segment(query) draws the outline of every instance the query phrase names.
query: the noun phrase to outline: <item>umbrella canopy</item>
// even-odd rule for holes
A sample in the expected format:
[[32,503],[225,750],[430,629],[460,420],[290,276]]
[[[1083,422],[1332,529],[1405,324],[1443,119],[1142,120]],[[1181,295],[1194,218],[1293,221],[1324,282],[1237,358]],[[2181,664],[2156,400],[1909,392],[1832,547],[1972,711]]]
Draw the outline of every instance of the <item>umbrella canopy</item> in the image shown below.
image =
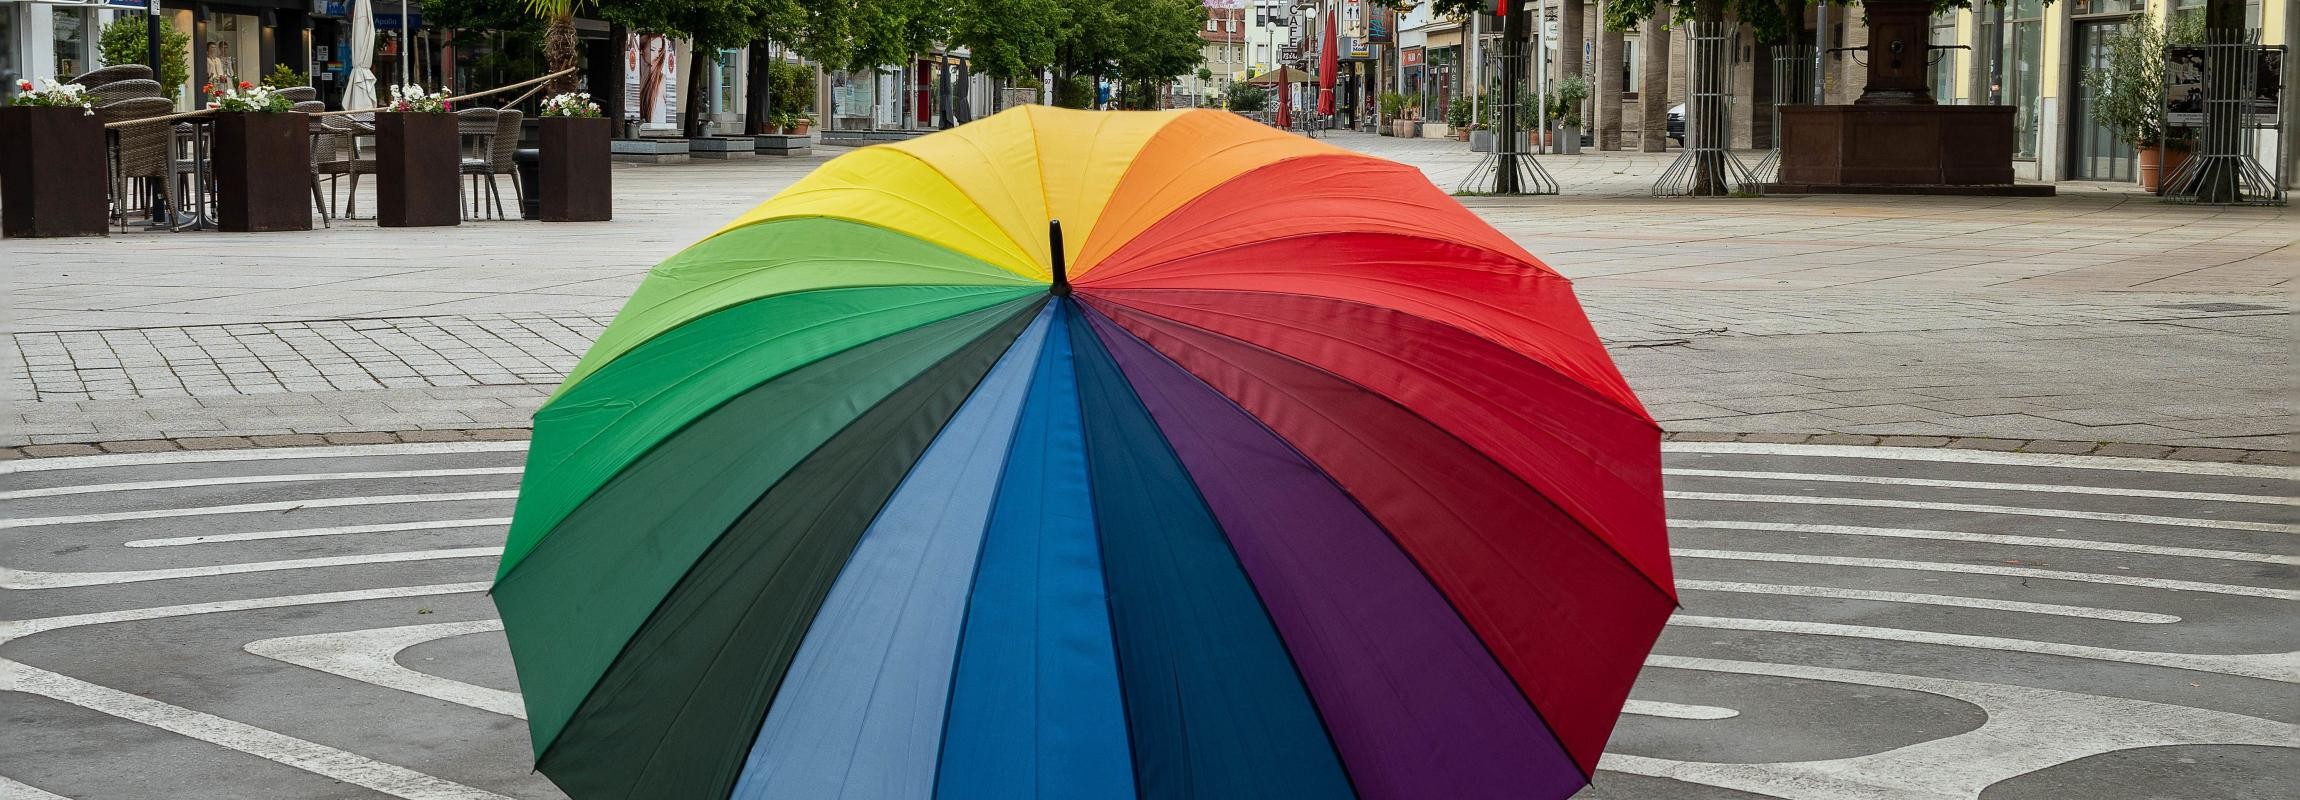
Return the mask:
[[355,10],[352,19],[349,43],[350,51],[350,65],[341,107],[348,110],[374,107],[378,98],[376,78],[372,70],[376,33],[373,15],[373,0],[354,0]]
[[1315,79],[1309,72],[1288,66],[1266,72],[1247,79],[1246,83],[1254,85],[1269,86],[1309,82]]
[[1340,21],[1337,15],[1329,15],[1322,20],[1323,40],[1321,45],[1318,81],[1320,89],[1317,112],[1321,116],[1332,116],[1335,112],[1334,92],[1338,73],[1338,38],[1337,33]]
[[1210,111],[1092,113],[1030,105],[945,132],[847,153],[656,268],[538,415],[524,483],[493,596],[505,620],[541,770],[574,797],[914,798],[1357,797],[1563,798],[1587,782],[1641,662],[1674,604],[1659,488],[1659,434],[1600,346],[1566,282],[1412,169]]

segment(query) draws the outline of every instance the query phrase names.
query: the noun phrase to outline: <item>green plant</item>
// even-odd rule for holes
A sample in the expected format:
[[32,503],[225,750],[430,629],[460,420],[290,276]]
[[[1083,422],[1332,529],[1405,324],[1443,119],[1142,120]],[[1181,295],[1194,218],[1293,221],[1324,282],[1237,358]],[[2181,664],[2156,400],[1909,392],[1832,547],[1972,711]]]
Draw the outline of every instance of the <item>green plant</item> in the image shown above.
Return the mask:
[[816,99],[815,71],[809,66],[777,60],[770,63],[769,70],[771,108],[769,113],[783,117],[797,115],[814,109]]
[[275,64],[272,70],[262,78],[261,84],[265,87],[275,89],[308,86],[309,82],[305,75],[296,71],[284,64]]
[[233,112],[283,113],[293,110],[294,102],[270,86],[259,86],[246,81],[241,81],[235,86],[218,87],[211,84],[206,89],[210,99],[208,106],[220,111]]
[[1449,105],[1446,118],[1446,124],[1452,128],[1466,128],[1472,123],[1473,105],[1468,98],[1456,98]]
[[1411,100],[1407,95],[1397,92],[1384,92],[1377,99],[1378,108],[1384,117],[1390,119],[1398,119],[1410,104]]
[[1096,97],[1096,88],[1092,78],[1085,75],[1075,75],[1068,78],[1057,77],[1053,94],[1054,105],[1066,108],[1083,109],[1092,106]]
[[[148,43],[147,20],[141,13],[134,15],[120,15],[102,29],[97,45],[102,62],[109,65],[124,64],[144,64],[148,62]],[[189,34],[178,30],[171,25],[162,25],[161,73],[158,79],[163,84],[163,91],[172,96],[191,78],[189,70],[191,38]]]
[[1269,91],[1260,86],[1240,82],[1231,84],[1226,97],[1227,108],[1234,111],[1258,111],[1264,109],[1269,100]]
[[1590,96],[1591,86],[1587,78],[1581,75],[1568,75],[1555,83],[1551,100],[1550,115],[1556,124],[1568,127],[1580,127],[1582,123],[1580,114],[1581,104]]
[[2085,72],[2083,82],[2090,97],[2088,105],[2092,118],[2125,141],[2141,148],[2155,147],[2169,135],[2177,142],[2188,138],[2188,128],[2165,129],[2163,93],[2167,43],[2203,41],[2202,14],[2174,14],[2169,32],[2149,24],[2125,25],[2121,31],[2105,37],[2102,43],[2106,58],[2100,66]]
[[30,80],[19,80],[17,84],[18,94],[9,101],[12,106],[62,107],[76,106],[83,108],[89,115],[93,115],[93,101],[80,84],[59,84],[54,78],[44,78],[38,87]]

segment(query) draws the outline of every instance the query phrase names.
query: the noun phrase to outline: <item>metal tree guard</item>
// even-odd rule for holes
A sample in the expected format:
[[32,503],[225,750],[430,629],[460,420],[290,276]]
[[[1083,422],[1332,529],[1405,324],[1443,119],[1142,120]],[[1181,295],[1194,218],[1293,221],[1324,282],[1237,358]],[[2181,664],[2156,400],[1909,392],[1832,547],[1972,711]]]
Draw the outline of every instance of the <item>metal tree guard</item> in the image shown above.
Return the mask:
[[1756,177],[1730,150],[1730,104],[1732,96],[1732,63],[1737,24],[1697,22],[1689,24],[1689,37],[1693,46],[1690,61],[1692,87],[1686,113],[1687,145],[1652,188],[1652,196],[1727,196],[1739,190],[1754,190]]
[[1780,108],[1785,105],[1807,105],[1813,103],[1812,94],[1814,88],[1813,75],[1817,51],[1813,45],[1781,45],[1770,48],[1772,63],[1772,97],[1770,149],[1752,172],[1760,185],[1777,181],[1781,155],[1782,125]]
[[[2206,43],[2197,46],[2205,52],[2205,88],[2201,130],[2194,154],[2164,180],[2164,201],[2214,205],[2283,205],[2282,159],[2273,173],[2254,157],[2257,130],[2274,129],[2279,156],[2283,151],[2283,125],[2274,115],[2255,121],[2254,107],[2260,56],[2265,49],[2257,44],[2257,31],[2214,29],[2206,31]],[[2164,99],[2169,104],[2172,74],[2167,70]]]
[[1530,142],[1531,137],[1524,135],[1518,115],[1518,96],[1527,89],[1521,86],[1526,73],[1524,43],[1505,37],[1501,42],[1505,51],[1501,59],[1503,65],[1502,100],[1494,116],[1500,122],[1493,151],[1478,163],[1458,187],[1458,191],[1465,194],[1552,195],[1559,193],[1559,186],[1553,178],[1520,143],[1521,136]]

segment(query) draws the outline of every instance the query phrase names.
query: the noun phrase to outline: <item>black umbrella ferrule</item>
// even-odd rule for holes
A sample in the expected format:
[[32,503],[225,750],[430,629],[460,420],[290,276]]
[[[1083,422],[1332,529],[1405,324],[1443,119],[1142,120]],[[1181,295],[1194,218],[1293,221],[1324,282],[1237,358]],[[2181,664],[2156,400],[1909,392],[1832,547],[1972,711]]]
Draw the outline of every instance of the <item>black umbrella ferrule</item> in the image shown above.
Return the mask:
[[1049,290],[1051,294],[1058,297],[1067,297],[1073,292],[1068,277],[1061,225],[1059,220],[1049,220],[1049,241],[1052,264],[1052,285]]

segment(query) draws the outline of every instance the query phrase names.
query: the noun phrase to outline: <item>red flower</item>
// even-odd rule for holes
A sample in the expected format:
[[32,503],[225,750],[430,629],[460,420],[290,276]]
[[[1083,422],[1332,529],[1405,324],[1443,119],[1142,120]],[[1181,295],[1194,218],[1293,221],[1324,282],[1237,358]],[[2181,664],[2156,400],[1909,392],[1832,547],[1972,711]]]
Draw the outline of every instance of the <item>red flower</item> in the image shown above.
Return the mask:
[[28,91],[34,89],[34,84],[28,80],[19,80],[18,85],[21,90]]
[[215,94],[216,92],[213,87],[212,83],[210,84],[203,84],[202,88],[202,92],[206,94]]
[[252,88],[252,83],[243,80],[239,82],[238,87],[243,90]]

